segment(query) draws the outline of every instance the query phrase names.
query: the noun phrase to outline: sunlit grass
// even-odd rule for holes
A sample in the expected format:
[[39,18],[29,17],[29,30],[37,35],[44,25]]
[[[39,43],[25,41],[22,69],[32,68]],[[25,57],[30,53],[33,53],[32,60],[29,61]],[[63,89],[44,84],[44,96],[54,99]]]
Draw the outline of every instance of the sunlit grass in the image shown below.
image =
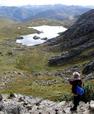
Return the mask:
[[[3,91],[0,92],[5,93],[12,93],[10,92],[15,93],[19,93],[23,94],[30,95],[38,97],[47,98],[45,99],[56,100],[60,98],[58,97],[61,97],[64,93],[68,92],[66,93],[70,93],[70,88],[72,88],[68,85],[70,84],[65,84],[62,78],[58,77],[40,76],[42,77],[37,77],[21,78],[17,78],[16,81],[9,84],[8,83],[8,88]],[[53,80],[57,81],[57,83],[47,84],[47,81],[53,81]],[[44,81],[46,81],[45,85],[42,85],[42,83],[37,83],[41,81],[41,80]]]

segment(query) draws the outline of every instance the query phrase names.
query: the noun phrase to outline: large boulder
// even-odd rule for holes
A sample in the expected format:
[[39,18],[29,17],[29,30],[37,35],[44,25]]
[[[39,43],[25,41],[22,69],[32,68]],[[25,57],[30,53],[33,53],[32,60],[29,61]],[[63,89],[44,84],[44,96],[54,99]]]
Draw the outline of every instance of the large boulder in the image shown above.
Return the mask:
[[6,114],[21,114],[20,111],[20,107],[15,104],[9,104],[9,103],[5,106],[5,110]]
[[88,75],[89,74],[93,72],[94,72],[94,61],[93,61],[91,62],[90,62],[84,66],[84,69],[82,70],[82,74]]

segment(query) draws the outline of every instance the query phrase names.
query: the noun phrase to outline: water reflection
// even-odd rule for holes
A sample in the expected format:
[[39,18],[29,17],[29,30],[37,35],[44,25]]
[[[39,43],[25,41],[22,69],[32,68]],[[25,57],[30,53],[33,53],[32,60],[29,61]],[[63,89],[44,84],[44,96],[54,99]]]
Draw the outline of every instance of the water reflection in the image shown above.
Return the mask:
[[[40,34],[37,33],[33,34],[25,35],[21,36],[24,38],[22,39],[18,39],[17,38],[16,43],[21,43],[22,45],[31,46],[43,43],[45,42],[45,40],[53,38],[58,36],[59,34],[57,33],[63,32],[67,29],[62,26],[53,26],[41,25],[43,26],[32,27],[32,28],[36,29],[36,30],[40,31]],[[30,30],[31,27],[30,27],[28,27]]]

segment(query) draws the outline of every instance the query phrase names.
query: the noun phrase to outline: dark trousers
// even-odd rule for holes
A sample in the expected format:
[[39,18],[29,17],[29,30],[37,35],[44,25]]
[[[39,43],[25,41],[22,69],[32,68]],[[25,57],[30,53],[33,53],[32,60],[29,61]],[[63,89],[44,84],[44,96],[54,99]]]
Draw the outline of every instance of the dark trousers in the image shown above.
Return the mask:
[[84,101],[86,103],[85,95],[79,96],[81,95],[76,95],[78,96],[74,96],[73,99],[73,103],[75,108],[77,108],[77,106],[78,106],[80,101]]

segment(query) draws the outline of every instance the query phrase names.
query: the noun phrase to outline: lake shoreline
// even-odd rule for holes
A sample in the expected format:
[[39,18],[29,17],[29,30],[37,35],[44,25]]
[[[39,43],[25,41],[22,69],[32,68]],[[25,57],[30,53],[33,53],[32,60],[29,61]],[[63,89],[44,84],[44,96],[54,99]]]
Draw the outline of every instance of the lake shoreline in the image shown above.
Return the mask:
[[[60,26],[55,26],[41,25],[43,26],[32,27],[34,29],[40,32],[38,33],[31,34],[25,35],[18,36],[22,38],[20,40],[19,37],[16,41],[16,43],[20,43],[20,44],[28,46],[32,46],[36,45],[41,44],[48,40],[56,37],[59,36],[59,33],[63,32],[68,29],[64,28],[66,27]],[[30,30],[32,28],[30,27],[29,27]]]

